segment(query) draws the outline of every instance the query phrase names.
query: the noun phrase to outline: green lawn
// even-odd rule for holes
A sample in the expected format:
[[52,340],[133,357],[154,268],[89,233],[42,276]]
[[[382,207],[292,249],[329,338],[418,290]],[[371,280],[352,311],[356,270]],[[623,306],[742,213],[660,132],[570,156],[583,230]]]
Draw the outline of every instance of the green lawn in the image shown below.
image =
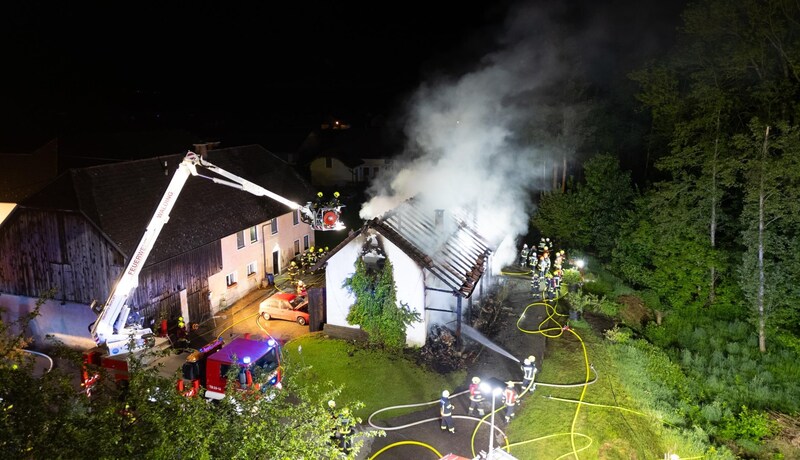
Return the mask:
[[[589,363],[593,364],[599,374],[597,382],[586,387],[582,400],[595,406],[556,400],[549,397],[578,401],[581,397],[582,387],[564,388],[546,386],[541,384],[572,384],[584,382],[586,377],[586,361],[580,339],[569,331],[548,340],[547,353],[537,380],[540,384],[534,394],[526,396],[525,401],[517,411],[516,418],[506,430],[511,445],[510,453],[520,460],[574,458],[573,449],[578,450],[578,459],[661,459],[666,452],[679,454],[682,459],[699,458],[703,447],[691,447],[693,443],[671,430],[631,399],[623,383],[617,377],[619,363],[613,357],[613,345],[590,330],[585,322],[580,321],[572,328],[585,344]],[[345,341],[327,338],[320,332],[288,342],[284,349],[288,361],[297,360],[311,367],[311,378],[345,386],[337,402],[362,401],[366,406],[356,414],[364,420],[375,411],[384,407],[437,400],[443,388],[452,389],[465,381],[465,372],[441,375],[421,369],[405,357],[380,350],[356,346]],[[402,412],[384,414],[394,417]],[[298,353],[298,346],[302,346],[302,353]]]
[[[382,350],[353,345],[343,340],[327,338],[321,333],[314,333],[288,342],[284,347],[285,359],[290,361],[294,360],[311,367],[311,376],[320,382],[331,381],[336,385],[344,385],[343,391],[338,398],[341,405],[350,401],[362,401],[365,407],[357,411],[356,415],[366,421],[367,417],[377,410],[389,406],[410,404],[438,400],[442,389],[453,389],[456,385],[463,384],[465,377],[465,371],[442,375],[422,369],[410,360],[398,354],[391,354]],[[382,417],[392,417],[424,408],[393,411],[379,414]],[[302,347],[302,351],[298,355],[298,347]]]
[[[516,419],[507,430],[511,447],[510,453],[519,459],[545,459],[574,458],[573,449],[578,452],[578,459],[662,459],[666,452],[677,453],[683,458],[695,457],[697,452],[688,451],[684,442],[631,399],[615,373],[617,364],[609,351],[609,344],[587,327],[585,322],[579,322],[572,327],[580,339],[570,332],[564,332],[560,336],[549,339],[542,372],[537,375],[538,388],[517,411]],[[540,385],[545,383],[560,384],[582,383],[586,381],[586,360],[580,340],[584,342],[589,363],[593,364],[598,374],[597,382],[587,386],[582,401],[594,405],[578,404],[584,387],[562,388]],[[550,397],[577,401],[571,402],[557,400]],[[590,372],[590,381],[594,374]]]

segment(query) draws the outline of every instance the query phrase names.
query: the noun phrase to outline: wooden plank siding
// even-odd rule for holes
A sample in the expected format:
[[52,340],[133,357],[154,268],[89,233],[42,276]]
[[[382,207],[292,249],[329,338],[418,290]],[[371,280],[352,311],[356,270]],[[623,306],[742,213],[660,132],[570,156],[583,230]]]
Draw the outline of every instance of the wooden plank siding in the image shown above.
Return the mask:
[[[30,297],[35,297],[52,288],[56,290],[56,298],[62,301],[89,304],[94,300],[105,302],[127,262],[121,253],[81,213],[28,209],[23,208],[15,211],[0,227],[0,292]],[[139,284],[128,301],[133,310],[138,310],[146,326],[161,317],[161,309],[169,319],[181,315],[179,290],[187,289],[191,321],[201,321],[210,317],[210,301],[208,297],[208,278],[222,269],[221,241],[216,241],[158,263],[145,266],[140,276]]]
[[30,297],[38,297],[41,293],[50,289],[56,289],[56,299],[89,304],[94,299],[105,298],[121,272],[124,258],[98,231],[84,216],[78,213],[34,210],[30,209],[17,209],[4,223],[0,232],[0,291]]
[[216,241],[197,248],[189,252],[143,268],[138,285],[130,300],[130,305],[138,306],[140,315],[144,318],[157,319],[161,318],[174,319],[181,315],[180,299],[179,292],[186,288],[191,321],[197,322],[210,318],[211,312],[211,303],[208,297],[208,278],[222,269],[222,255],[220,242]]

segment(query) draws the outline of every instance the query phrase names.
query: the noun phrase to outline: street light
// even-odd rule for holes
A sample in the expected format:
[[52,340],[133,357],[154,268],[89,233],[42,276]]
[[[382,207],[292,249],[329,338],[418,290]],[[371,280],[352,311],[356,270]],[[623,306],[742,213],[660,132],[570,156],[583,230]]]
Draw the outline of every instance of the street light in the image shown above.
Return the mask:
[[493,455],[493,443],[495,427],[494,423],[495,413],[495,403],[497,398],[502,392],[502,388],[495,386],[494,388],[487,383],[481,383],[480,388],[483,393],[491,393],[492,397],[491,429],[490,434],[489,447],[489,451],[487,456],[487,460],[491,459]]

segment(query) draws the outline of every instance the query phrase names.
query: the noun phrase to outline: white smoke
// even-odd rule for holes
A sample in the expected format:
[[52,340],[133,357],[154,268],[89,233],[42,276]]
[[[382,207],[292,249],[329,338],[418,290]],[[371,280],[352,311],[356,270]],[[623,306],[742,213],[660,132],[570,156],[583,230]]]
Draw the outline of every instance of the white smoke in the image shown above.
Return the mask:
[[377,178],[369,190],[371,198],[361,207],[360,216],[366,220],[384,213],[410,197],[415,197],[431,209],[470,209],[474,211],[478,230],[490,243],[495,251],[493,272],[514,261],[517,255],[517,239],[528,232],[532,192],[552,183],[552,158],[562,164],[562,155],[570,155],[576,147],[574,128],[582,109],[564,106],[558,97],[566,84],[568,67],[562,43],[544,38],[548,20],[533,10],[517,10],[499,49],[485,56],[472,71],[456,77],[423,83],[411,98],[404,121],[404,130],[409,140],[404,152],[395,162],[392,169]]

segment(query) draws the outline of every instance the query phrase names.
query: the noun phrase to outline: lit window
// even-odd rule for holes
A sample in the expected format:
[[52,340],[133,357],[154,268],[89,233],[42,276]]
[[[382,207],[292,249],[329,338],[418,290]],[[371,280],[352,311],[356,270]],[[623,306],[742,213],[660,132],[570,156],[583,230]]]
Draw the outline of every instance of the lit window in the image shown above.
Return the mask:
[[227,275],[226,276],[226,285],[229,287],[236,285],[237,281],[237,276],[236,272],[233,272]]
[[307,235],[305,235],[303,239],[303,243],[304,249],[305,250],[309,249],[309,236]]
[[293,225],[298,225],[300,220],[299,217],[300,210],[295,210],[292,215],[293,215]]
[[258,240],[258,233],[257,228],[258,227],[254,226],[250,227],[249,231],[250,237],[250,242],[255,244]]
[[277,218],[273,218],[270,222],[271,230],[271,232],[274,236],[274,234],[278,233],[278,225]]
[[244,248],[245,244],[245,242],[244,231],[240,231],[236,233],[237,243],[237,248],[240,249]]
[[300,254],[300,242],[299,240],[295,240],[294,243],[294,254],[296,255]]
[[257,263],[254,261],[247,265],[247,275],[248,277],[256,274],[257,268]]

